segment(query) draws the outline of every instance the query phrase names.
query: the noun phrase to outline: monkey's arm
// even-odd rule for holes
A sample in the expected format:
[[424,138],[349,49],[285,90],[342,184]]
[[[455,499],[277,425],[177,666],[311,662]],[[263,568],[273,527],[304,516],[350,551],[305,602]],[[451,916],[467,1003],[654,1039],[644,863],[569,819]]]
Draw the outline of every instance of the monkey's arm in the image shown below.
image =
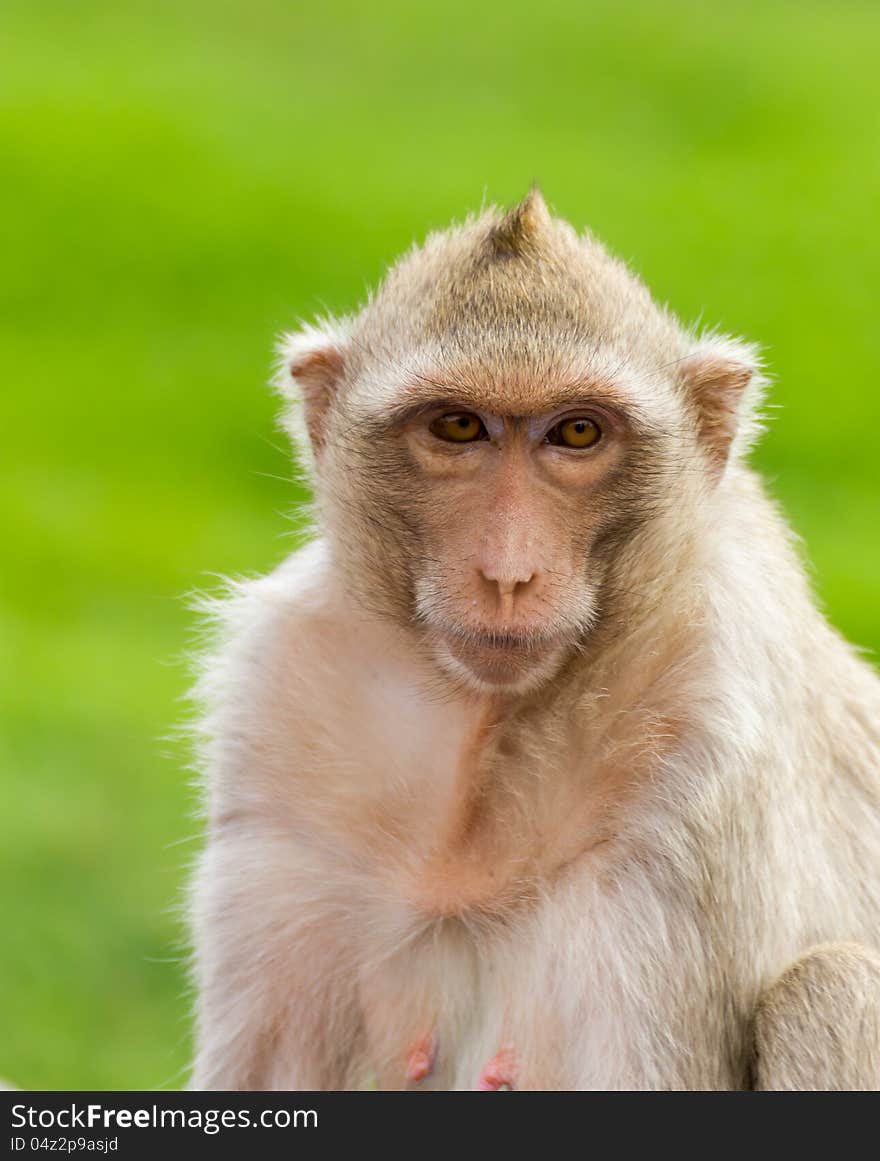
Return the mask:
[[840,943],[817,946],[800,957],[760,997],[755,1015],[753,1079],[755,1090],[880,1090],[880,955],[857,944]]
[[232,1090],[339,1089],[349,1084],[360,1037],[360,1021],[352,975],[346,968],[340,905],[327,892],[329,877],[298,849],[292,837],[250,823],[245,827],[235,823],[213,834],[202,857],[193,888],[192,909],[198,948],[196,971],[199,988],[196,1057],[191,1086],[199,1090]]

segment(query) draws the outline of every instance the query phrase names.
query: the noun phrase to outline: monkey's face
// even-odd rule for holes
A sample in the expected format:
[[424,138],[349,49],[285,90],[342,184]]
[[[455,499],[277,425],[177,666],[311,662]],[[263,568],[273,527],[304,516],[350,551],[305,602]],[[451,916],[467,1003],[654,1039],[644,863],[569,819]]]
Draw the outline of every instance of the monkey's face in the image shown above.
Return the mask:
[[586,651],[604,624],[623,625],[649,608],[695,526],[703,497],[718,478],[718,467],[684,394],[658,376],[614,374],[594,363],[594,370],[573,376],[555,369],[539,384],[533,371],[508,366],[501,381],[481,380],[449,368],[390,385],[384,400],[355,389],[332,413],[319,465],[326,519],[353,589],[372,607],[417,631],[443,669],[470,687],[518,693],[548,681],[575,650]]
[[419,547],[413,555],[410,583],[416,618],[439,662],[457,677],[480,687],[526,688],[550,676],[566,656],[583,641],[596,619],[604,571],[603,544],[633,515],[622,484],[625,464],[634,443],[634,432],[623,410],[604,399],[568,400],[530,414],[504,415],[454,399],[420,404],[385,435],[405,451],[396,468],[403,485],[386,494]]

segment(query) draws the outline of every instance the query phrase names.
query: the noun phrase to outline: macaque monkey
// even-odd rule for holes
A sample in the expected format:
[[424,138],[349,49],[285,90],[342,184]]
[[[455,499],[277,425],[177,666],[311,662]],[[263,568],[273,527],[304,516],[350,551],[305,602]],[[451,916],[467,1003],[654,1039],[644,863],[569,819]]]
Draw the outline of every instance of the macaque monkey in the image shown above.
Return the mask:
[[219,606],[220,636],[199,685],[209,831],[191,893],[198,992],[197,1089],[781,1089],[880,1088],[880,680],[818,613],[789,530],[744,459],[756,435],[763,379],[754,349],[729,338],[686,331],[617,259],[550,213],[537,191],[505,215],[491,210],[404,256],[358,316],[312,326],[286,339],[280,381],[288,426],[315,485],[314,538],[266,578],[234,586]]

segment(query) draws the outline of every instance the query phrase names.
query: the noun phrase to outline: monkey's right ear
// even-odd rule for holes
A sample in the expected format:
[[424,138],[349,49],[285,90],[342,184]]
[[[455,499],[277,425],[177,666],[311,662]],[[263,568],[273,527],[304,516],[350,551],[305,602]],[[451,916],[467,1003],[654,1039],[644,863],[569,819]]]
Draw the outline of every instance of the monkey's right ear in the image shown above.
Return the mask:
[[326,417],[336,395],[346,368],[348,345],[347,328],[344,323],[328,320],[320,324],[306,326],[298,332],[284,336],[279,346],[281,362],[276,382],[282,396],[293,405],[286,416],[295,438],[301,436],[303,424],[299,420],[299,410],[312,451],[317,453],[323,444]]
[[696,407],[700,441],[716,476],[720,475],[730,455],[739,456],[749,449],[760,429],[758,409],[766,382],[761,373],[761,362],[757,349],[751,345],[722,335],[710,334],[696,342],[689,356],[680,362],[677,368],[688,396]]

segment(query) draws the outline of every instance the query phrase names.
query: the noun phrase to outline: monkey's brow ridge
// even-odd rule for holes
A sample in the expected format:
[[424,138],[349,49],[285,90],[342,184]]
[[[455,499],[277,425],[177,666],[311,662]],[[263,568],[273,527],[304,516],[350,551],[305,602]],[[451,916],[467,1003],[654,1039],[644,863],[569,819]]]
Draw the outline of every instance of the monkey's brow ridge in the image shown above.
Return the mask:
[[572,405],[602,404],[623,411],[631,411],[634,402],[606,380],[590,378],[539,388],[532,383],[512,388],[506,384],[475,383],[467,380],[437,379],[418,376],[405,385],[395,405],[383,412],[390,421],[402,421],[437,407],[466,407],[491,413],[510,420],[524,419]]

